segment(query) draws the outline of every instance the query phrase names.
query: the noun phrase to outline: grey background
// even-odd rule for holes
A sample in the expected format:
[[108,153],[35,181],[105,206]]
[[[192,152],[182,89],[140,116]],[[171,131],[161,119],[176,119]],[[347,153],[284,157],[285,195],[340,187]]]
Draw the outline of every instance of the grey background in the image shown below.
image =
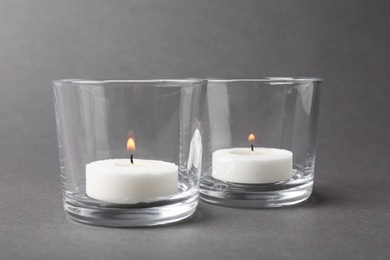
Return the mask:
[[[0,1],[0,259],[253,259],[346,259],[388,259],[390,252],[390,190],[389,186],[390,108],[390,55],[390,1],[236,1],[232,0],[196,1],[101,1],[95,0],[73,1],[26,0],[22,1]],[[201,204],[193,217],[184,223],[165,227],[140,229],[109,229],[71,223],[66,219],[62,208],[51,80],[62,78],[97,78],[134,79],[189,77],[204,77],[318,76],[325,79],[322,94],[320,125],[314,194],[307,203],[298,207],[263,210],[237,210]]]

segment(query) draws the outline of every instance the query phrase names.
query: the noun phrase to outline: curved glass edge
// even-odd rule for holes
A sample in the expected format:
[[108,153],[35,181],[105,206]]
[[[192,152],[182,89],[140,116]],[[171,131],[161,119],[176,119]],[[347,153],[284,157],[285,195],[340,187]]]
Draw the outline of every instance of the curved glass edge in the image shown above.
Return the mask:
[[96,84],[125,83],[171,83],[175,82],[180,83],[196,83],[208,81],[211,82],[272,82],[276,81],[288,83],[287,82],[295,83],[302,82],[321,82],[324,80],[319,78],[313,77],[296,77],[298,78],[290,77],[265,77],[263,78],[252,78],[254,79],[246,78],[236,78],[232,79],[218,78],[196,78],[174,79],[157,79],[135,80],[100,80],[78,79],[64,79],[54,80],[51,82],[55,85],[62,84]]
[[91,85],[100,84],[98,85],[105,84],[111,84],[118,83],[123,84],[144,83],[164,83],[162,84],[181,83],[191,84],[202,83],[206,83],[208,79],[194,78],[186,78],[184,79],[158,79],[136,80],[100,80],[78,79],[65,79],[53,80],[52,83],[53,85],[70,84],[93,84]]
[[224,83],[245,82],[259,82],[270,83],[274,82],[291,83],[292,83],[315,82],[320,83],[324,80],[319,78],[313,77],[296,77],[298,78],[291,77],[265,77],[263,78],[252,78],[254,79],[246,78],[236,78],[232,79],[216,78],[208,78],[207,81],[213,83]]

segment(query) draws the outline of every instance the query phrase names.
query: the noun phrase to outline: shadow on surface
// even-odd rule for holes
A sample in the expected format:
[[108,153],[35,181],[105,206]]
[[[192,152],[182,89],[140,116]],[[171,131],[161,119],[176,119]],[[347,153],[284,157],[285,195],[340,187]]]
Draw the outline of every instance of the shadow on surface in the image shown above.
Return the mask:
[[302,202],[295,205],[289,206],[290,208],[293,207],[309,207],[320,206],[325,205],[330,203],[335,200],[323,192],[319,192],[315,191],[317,192],[313,192],[311,196],[306,200]]

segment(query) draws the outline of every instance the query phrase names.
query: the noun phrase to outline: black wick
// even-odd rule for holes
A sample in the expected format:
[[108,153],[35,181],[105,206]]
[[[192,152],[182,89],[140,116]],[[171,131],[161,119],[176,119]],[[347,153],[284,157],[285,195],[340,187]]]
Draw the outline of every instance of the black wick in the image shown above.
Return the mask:
[[251,151],[254,151],[254,148],[252,143],[251,146]]
[[131,164],[135,164],[133,162],[133,154],[130,155],[130,160]]

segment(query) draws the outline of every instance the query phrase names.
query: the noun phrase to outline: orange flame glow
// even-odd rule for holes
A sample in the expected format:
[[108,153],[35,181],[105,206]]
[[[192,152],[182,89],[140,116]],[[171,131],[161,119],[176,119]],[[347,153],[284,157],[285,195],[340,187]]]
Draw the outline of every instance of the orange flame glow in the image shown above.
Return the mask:
[[130,137],[127,141],[127,151],[134,151],[135,153],[135,143],[134,139]]
[[127,143],[127,151],[134,152],[136,151],[136,146],[135,142],[134,135],[133,131],[129,131],[127,135],[128,138]]
[[248,141],[255,141],[255,135],[251,133],[248,137]]
[[130,137],[129,139],[128,137],[127,146],[127,151],[134,151],[134,152],[136,151],[136,147],[134,139]]

